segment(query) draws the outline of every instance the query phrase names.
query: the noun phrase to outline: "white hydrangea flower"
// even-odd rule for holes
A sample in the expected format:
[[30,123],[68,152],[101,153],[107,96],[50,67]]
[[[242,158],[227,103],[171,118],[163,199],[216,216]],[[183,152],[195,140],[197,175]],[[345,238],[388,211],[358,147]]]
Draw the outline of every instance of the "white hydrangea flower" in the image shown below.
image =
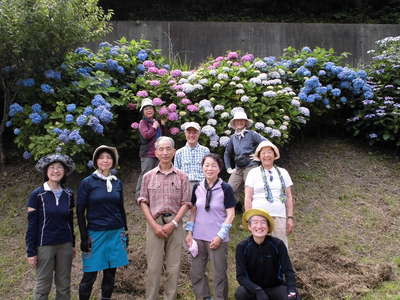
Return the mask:
[[282,69],[278,69],[278,71],[281,76],[285,75],[285,71]]
[[204,85],[208,84],[208,79],[204,78],[201,79],[197,82],[202,85]]
[[240,69],[239,67],[239,72],[242,73],[247,72],[247,68],[241,67]]
[[272,128],[270,127],[266,127],[262,130],[267,134],[270,134],[272,132]]
[[202,90],[203,88],[204,87],[200,84],[194,84],[193,87],[195,90]]
[[224,73],[221,73],[217,75],[217,78],[220,80],[227,80],[229,78],[228,74]]
[[189,81],[193,81],[197,80],[197,75],[198,74],[195,73],[191,74],[188,78]]
[[274,120],[270,119],[267,121],[267,125],[273,126],[275,124]]
[[194,73],[191,71],[183,71],[182,74],[183,77],[188,77]]
[[242,89],[237,89],[235,93],[237,94],[235,95],[240,95],[245,93],[246,92]]
[[270,98],[277,96],[277,94],[275,92],[271,91],[267,91],[263,93],[263,96],[268,97],[272,97]]
[[290,125],[288,124],[290,123],[286,121],[285,120],[282,124],[286,126]]
[[296,93],[292,91],[287,94],[290,96],[295,96],[296,94]]
[[189,80],[185,78],[181,78],[178,82],[178,84],[182,84],[190,82],[189,81]]
[[212,125],[213,126],[217,125],[217,120],[213,119],[208,119],[207,124],[208,125]]
[[261,84],[261,79],[257,77],[254,77],[249,80],[249,81],[254,84],[259,85]]
[[287,126],[285,125],[281,125],[279,128],[280,130],[285,131],[287,130]]
[[238,85],[237,83],[237,88],[242,89],[243,89],[244,85],[243,87],[243,84],[239,83]]
[[300,105],[300,101],[296,100],[298,99],[293,98],[293,100],[291,102],[292,105],[295,106],[299,107]]
[[236,83],[232,81],[228,84],[231,86],[236,86]]
[[215,106],[214,109],[216,111],[220,111],[224,110],[224,106],[219,104]]
[[241,79],[239,78],[241,77],[235,76],[231,79],[234,81],[237,81]]
[[228,67],[224,67],[221,69],[225,72],[228,72],[232,70]]
[[209,71],[209,74],[213,76],[215,76],[217,73],[218,72],[214,69],[213,69]]
[[305,124],[306,124],[307,121],[306,120],[303,116],[297,116],[297,119],[300,123]]
[[225,119],[230,118],[230,116],[228,112],[223,112],[221,115],[221,119]]
[[259,69],[261,69],[267,66],[267,64],[263,61],[259,60],[260,61],[256,61],[254,64],[255,67]]
[[290,119],[290,117],[286,115],[284,115],[283,118],[284,120],[289,121]]
[[268,77],[266,73],[260,73],[262,74],[258,75],[258,78],[261,80],[266,80]]
[[299,109],[300,113],[307,117],[311,116],[310,115],[310,112],[308,108],[306,107],[299,107]]
[[199,103],[199,107],[204,107],[208,106],[212,107],[212,104],[210,100],[206,99],[202,99]]
[[265,125],[261,122],[256,122],[254,126],[255,126],[255,128],[259,130],[263,130],[265,127]]
[[215,128],[210,125],[205,125],[201,130],[201,132],[205,134],[206,136],[210,137],[216,134],[216,132]]
[[244,109],[241,107],[234,107],[231,111],[231,115],[234,116],[234,114],[240,111],[240,112],[244,112]]
[[189,93],[193,92],[195,88],[194,87],[192,84],[188,83],[184,83],[183,85],[182,83],[182,91],[186,93],[186,94]]
[[245,95],[240,98],[241,102],[248,102],[249,101],[249,97]]
[[231,135],[232,131],[231,133],[231,130],[226,130],[225,129],[224,134],[228,136]]
[[281,77],[279,73],[279,72],[274,71],[269,73],[269,78],[275,78],[279,79]]
[[221,138],[220,136],[219,143],[220,145],[224,147],[226,147],[226,146],[228,143],[230,139],[228,136],[222,136]]
[[271,136],[272,137],[281,137],[282,134],[281,134],[280,130],[276,129],[272,129]]
[[210,141],[210,147],[215,148],[219,147],[218,146],[218,141]]
[[210,136],[210,141],[219,141],[219,136],[217,134],[213,134],[215,135]]
[[220,88],[221,86],[221,84],[217,83],[216,82],[213,86],[213,88]]

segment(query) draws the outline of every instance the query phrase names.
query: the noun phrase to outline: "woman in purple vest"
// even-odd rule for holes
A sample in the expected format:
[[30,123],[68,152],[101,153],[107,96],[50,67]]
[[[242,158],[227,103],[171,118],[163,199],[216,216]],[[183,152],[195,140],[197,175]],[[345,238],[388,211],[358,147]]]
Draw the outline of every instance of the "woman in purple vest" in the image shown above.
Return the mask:
[[211,153],[204,156],[202,162],[202,166],[205,179],[193,188],[192,199],[193,207],[191,210],[190,219],[185,228],[188,232],[186,242],[193,256],[190,273],[194,293],[197,299],[212,299],[206,273],[206,268],[209,260],[213,266],[214,299],[221,300],[228,299],[227,256],[229,236],[229,232],[235,215],[235,200],[233,191],[230,185],[225,182],[218,176],[223,168],[223,160],[216,154]]

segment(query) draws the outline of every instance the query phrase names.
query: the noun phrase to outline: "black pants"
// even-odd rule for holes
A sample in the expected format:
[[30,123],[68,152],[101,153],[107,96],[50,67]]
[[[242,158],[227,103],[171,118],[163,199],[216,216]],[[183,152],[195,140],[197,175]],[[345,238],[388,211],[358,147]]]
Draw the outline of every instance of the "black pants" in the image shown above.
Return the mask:
[[[267,300],[287,300],[288,298],[287,288],[285,285],[281,285],[276,287],[263,289],[265,290],[264,291],[267,296]],[[237,289],[235,294],[236,300],[256,300],[256,295],[252,293],[249,292],[245,287],[241,286],[240,285]]]
[[[79,300],[89,300],[91,293],[93,285],[97,277],[97,272],[84,272],[82,279],[79,286]],[[111,268],[103,270],[103,278],[101,287],[102,289],[102,300],[110,299],[113,291],[114,285],[115,280],[116,268]]]

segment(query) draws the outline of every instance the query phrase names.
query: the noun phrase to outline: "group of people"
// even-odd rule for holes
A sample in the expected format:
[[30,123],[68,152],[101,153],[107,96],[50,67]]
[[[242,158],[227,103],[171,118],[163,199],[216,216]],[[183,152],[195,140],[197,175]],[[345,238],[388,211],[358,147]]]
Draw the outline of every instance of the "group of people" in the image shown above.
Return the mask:
[[[280,157],[279,150],[274,144],[250,129],[252,122],[242,110],[236,113],[229,124],[235,131],[226,147],[223,161],[219,155],[210,152],[208,148],[199,144],[201,128],[197,122],[187,122],[183,126],[187,144],[176,151],[174,139],[164,135],[164,123],[155,119],[155,110],[151,101],[144,100],[141,107],[143,118],[139,123],[141,171],[136,188],[136,200],[146,220],[146,248],[147,270],[145,283],[146,300],[159,300],[161,276],[165,270],[164,299],[176,299],[183,243],[190,254],[191,261],[190,278],[196,299],[228,299],[228,288],[227,263],[229,235],[240,198],[240,188],[244,184],[244,210],[241,227],[251,232],[251,236],[239,243],[236,249],[236,276],[240,285],[235,294],[236,299],[274,300],[299,299],[296,288],[295,275],[288,253],[287,234],[293,230],[293,200],[291,190],[292,182],[286,169],[275,166],[274,161]],[[113,292],[116,268],[127,265],[128,230],[124,204],[122,182],[110,171],[118,166],[118,153],[116,148],[102,145],[93,152],[93,161],[96,171],[81,181],[77,195],[76,210],[81,240],[83,275],[79,287],[79,299],[89,299],[98,271],[104,271],[101,287],[102,299],[110,299]],[[73,209],[75,205],[73,194],[65,185],[66,176],[74,170],[74,163],[68,156],[56,153],[46,156],[38,161],[36,167],[44,176],[44,184],[32,192],[28,201],[28,228],[26,236],[28,262],[36,267],[37,278],[34,299],[47,299],[54,278],[56,289],[56,299],[70,299],[70,277],[72,260],[75,255],[75,238],[73,228]],[[212,265],[213,283],[213,294],[209,288],[207,267],[208,261]],[[230,175],[228,184],[220,177],[224,167]]]

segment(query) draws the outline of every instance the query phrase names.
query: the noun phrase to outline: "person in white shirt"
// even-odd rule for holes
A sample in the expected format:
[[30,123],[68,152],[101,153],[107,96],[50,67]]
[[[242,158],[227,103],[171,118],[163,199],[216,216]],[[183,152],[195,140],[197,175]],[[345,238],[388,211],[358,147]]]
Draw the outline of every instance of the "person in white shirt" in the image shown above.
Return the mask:
[[294,226],[293,205],[293,198],[291,188],[293,183],[288,172],[284,169],[274,165],[275,160],[279,159],[280,155],[279,150],[276,145],[268,141],[263,141],[258,145],[253,158],[261,162],[260,166],[252,169],[248,174],[245,184],[245,210],[254,209],[265,209],[274,219],[275,227],[271,235],[280,239],[288,246],[287,235],[292,232]]

